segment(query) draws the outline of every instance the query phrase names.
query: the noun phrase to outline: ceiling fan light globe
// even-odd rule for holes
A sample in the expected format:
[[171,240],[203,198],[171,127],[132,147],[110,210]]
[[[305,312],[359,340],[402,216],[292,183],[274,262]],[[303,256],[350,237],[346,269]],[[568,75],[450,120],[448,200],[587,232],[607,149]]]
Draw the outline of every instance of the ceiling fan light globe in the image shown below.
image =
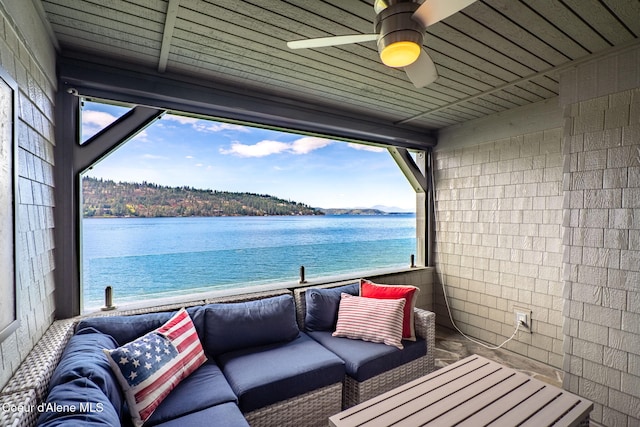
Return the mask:
[[407,66],[416,61],[420,54],[421,48],[417,43],[410,41],[397,41],[399,42],[392,43],[384,47],[380,53],[381,62],[390,67],[399,68]]

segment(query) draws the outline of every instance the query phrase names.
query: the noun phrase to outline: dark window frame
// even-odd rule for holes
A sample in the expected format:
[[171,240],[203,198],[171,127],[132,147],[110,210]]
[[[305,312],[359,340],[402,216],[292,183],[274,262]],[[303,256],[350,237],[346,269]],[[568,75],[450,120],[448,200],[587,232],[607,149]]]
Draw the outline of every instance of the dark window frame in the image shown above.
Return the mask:
[[[168,111],[177,111],[192,115],[209,117],[215,120],[250,123],[254,125],[287,129],[297,133],[312,135],[321,135],[346,141],[378,143],[402,150],[412,149],[429,152],[436,142],[434,134],[399,124],[377,121],[369,117],[354,117],[352,113],[320,109],[302,101],[262,93],[250,92],[243,88],[184,77],[162,75],[133,67],[119,68],[61,57],[59,61],[59,86],[56,99],[55,209],[56,268],[55,272],[56,288],[55,294],[56,318],[68,318],[81,314],[81,259],[80,255],[81,223],[81,174],[94,163],[118,147],[124,138],[107,138],[80,143],[80,96],[137,105],[124,119],[131,119],[131,126],[124,126],[124,133],[144,128],[146,120],[152,120]],[[418,235],[431,227],[425,227],[428,215],[424,214],[429,198],[417,197],[416,216],[421,223],[416,226],[418,243],[416,264],[421,267],[429,264],[425,235]],[[424,160],[418,166],[412,160],[407,167],[400,167],[410,181],[424,171]]]

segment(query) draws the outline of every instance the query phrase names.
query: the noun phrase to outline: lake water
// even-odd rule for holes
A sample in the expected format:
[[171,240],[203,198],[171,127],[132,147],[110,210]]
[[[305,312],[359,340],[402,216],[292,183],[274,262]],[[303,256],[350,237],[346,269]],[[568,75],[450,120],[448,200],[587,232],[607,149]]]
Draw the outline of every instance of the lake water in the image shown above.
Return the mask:
[[114,288],[115,304],[149,298],[162,297],[234,287],[258,285],[298,280],[300,266],[305,265],[307,279],[350,272],[392,267],[407,267],[415,250],[415,216],[408,214],[380,216],[303,216],[175,218],[92,218],[83,220],[83,295],[85,308],[101,306],[104,302],[104,289],[108,284]]

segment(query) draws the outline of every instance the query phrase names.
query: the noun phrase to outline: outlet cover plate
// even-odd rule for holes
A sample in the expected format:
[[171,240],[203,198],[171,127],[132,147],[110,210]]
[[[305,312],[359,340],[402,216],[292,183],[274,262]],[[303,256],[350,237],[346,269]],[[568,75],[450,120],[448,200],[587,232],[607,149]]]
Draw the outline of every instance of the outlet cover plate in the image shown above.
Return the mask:
[[532,333],[531,325],[532,313],[530,309],[519,307],[514,307],[515,319],[516,324],[523,320],[524,325],[520,324],[520,330],[530,333]]

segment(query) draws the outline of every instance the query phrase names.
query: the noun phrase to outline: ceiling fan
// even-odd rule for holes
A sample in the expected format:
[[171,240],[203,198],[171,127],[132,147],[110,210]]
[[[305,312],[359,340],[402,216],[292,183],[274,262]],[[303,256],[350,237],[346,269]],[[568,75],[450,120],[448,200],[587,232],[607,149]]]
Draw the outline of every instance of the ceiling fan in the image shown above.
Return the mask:
[[374,22],[375,34],[362,34],[306,39],[287,42],[287,46],[292,49],[315,48],[373,41],[377,41],[378,49],[381,61],[387,66],[397,68],[403,68],[411,82],[418,88],[424,87],[436,80],[438,76],[435,65],[430,57],[422,47],[424,31],[428,27],[463,9],[476,0],[375,0],[374,7],[376,14]]

